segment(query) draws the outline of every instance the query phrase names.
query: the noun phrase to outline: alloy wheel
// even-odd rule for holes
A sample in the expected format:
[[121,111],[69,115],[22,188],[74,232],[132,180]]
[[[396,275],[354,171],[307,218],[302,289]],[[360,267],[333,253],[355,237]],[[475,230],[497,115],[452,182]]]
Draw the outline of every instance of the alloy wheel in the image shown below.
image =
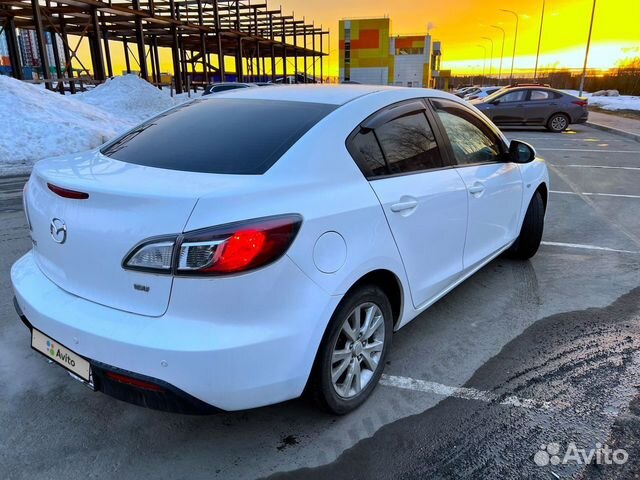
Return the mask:
[[567,120],[564,116],[560,115],[556,116],[552,119],[551,124],[552,128],[557,131],[561,131],[565,129],[567,126]]
[[354,308],[344,321],[333,348],[331,358],[331,381],[334,389],[339,396],[346,399],[354,398],[368,385],[375,373],[380,367],[379,363],[383,350],[385,338],[385,324],[383,312],[375,303],[367,302],[361,304]]

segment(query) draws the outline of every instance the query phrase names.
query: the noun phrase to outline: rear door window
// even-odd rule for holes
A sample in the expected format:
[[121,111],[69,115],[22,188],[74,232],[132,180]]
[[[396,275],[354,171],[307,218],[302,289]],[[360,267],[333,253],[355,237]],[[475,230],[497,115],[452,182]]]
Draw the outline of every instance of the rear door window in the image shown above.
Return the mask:
[[515,91],[509,92],[497,98],[501,103],[519,102],[525,100],[527,95],[527,90],[517,90]]
[[227,98],[204,98],[187,103],[170,110],[146,122],[103,147],[101,151],[104,155],[127,163],[181,171],[221,174],[263,174],[297,141],[313,126],[338,106],[334,105],[304,102]]
[[423,111],[394,119],[374,130],[388,162],[391,174],[412,172],[443,167],[441,155],[432,130]]

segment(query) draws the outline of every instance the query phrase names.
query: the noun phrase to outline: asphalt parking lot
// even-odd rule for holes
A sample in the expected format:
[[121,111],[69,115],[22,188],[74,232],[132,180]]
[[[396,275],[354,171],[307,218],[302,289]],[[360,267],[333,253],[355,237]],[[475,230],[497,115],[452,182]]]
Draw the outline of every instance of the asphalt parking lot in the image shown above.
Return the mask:
[[[20,200],[21,178],[0,179],[0,343],[0,478],[16,479],[63,478],[253,478],[269,476],[299,478],[631,478],[640,471],[638,400],[640,379],[640,143],[582,125],[560,135],[540,130],[509,130],[506,135],[530,142],[550,165],[551,191],[543,244],[536,257],[527,263],[498,258],[395,335],[394,344],[382,383],[363,407],[346,417],[333,417],[319,412],[305,399],[259,409],[201,417],[167,414],[129,405],[90,391],[29,348],[29,334],[13,310],[9,268],[30,246]],[[629,452],[625,465],[587,466],[576,463],[538,466],[533,458],[550,444],[565,446],[572,442],[586,450],[606,443]]]

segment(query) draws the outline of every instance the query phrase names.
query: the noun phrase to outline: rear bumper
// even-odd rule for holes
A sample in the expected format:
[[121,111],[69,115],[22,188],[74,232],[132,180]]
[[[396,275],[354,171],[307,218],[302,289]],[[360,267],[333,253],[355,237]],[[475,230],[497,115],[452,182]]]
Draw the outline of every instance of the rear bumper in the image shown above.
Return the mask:
[[[147,377],[95,361],[91,359],[87,359],[91,365],[92,379],[91,388],[123,401],[150,408],[174,413],[191,414],[207,414],[222,411],[161,380]],[[14,296],[14,306],[19,316],[27,328],[31,331],[33,327],[22,311]],[[114,380],[114,374],[125,380]]]
[[588,121],[589,111],[585,110],[576,115],[575,116],[575,117],[572,122],[572,123],[577,124],[585,123]]
[[[17,304],[26,322],[89,360],[96,367],[96,388],[120,399],[163,410],[180,411],[182,407],[170,407],[186,399],[205,411],[209,406],[224,410],[239,410],[275,403],[297,397],[302,393],[326,325],[340,298],[328,295],[298,269],[287,256],[268,268],[220,282],[200,279],[181,279],[175,281],[169,309],[162,317],[147,317],[99,305],[67,293],[51,282],[41,271],[29,252],[14,264],[11,273]],[[113,384],[105,375],[109,370],[163,386],[168,398],[140,394]]]

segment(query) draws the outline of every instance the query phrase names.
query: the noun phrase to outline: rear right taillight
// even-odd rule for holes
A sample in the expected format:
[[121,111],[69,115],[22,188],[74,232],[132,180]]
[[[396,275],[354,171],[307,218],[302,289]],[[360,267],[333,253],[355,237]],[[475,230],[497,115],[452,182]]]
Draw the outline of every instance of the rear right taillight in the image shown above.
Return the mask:
[[129,253],[123,261],[123,268],[159,273],[173,273],[177,275],[206,275],[210,276],[240,273],[259,268],[275,261],[284,255],[296,236],[303,218],[296,214],[288,214],[233,223],[189,232],[171,237],[160,237],[142,242]]
[[182,275],[222,275],[243,272],[261,267],[278,259],[285,253],[297,234],[302,220],[299,215],[284,215],[242,222],[186,233],[180,242],[176,273]]

